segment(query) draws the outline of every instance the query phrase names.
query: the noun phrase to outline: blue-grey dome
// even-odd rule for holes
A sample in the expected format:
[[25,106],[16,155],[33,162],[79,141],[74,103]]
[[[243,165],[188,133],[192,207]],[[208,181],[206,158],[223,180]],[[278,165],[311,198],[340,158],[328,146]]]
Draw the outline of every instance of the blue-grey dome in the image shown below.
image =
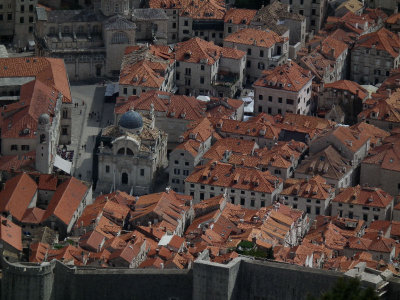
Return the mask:
[[129,129],[138,129],[142,127],[143,125],[143,121],[142,117],[138,112],[131,110],[130,110],[125,113],[122,116],[119,121],[118,125],[124,128]]

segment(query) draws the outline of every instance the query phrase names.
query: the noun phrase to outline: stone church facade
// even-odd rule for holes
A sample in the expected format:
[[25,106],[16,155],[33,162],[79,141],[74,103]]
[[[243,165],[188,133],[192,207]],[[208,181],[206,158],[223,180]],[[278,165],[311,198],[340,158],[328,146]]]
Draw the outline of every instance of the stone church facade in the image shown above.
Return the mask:
[[81,80],[105,77],[118,77],[125,48],[131,45],[150,43],[163,45],[167,43],[167,25],[168,19],[163,9],[142,9],[134,8],[134,4],[127,0],[101,0],[100,5],[80,10],[47,10],[42,7],[36,7],[35,39],[36,43],[36,54],[40,56],[55,57],[64,59],[69,77],[71,81]]
[[121,190],[136,195],[141,195],[151,193],[154,187],[157,171],[158,170],[166,167],[168,163],[167,156],[167,134],[155,127],[154,109],[150,111],[148,118],[143,117],[138,112],[131,110],[124,113],[119,120],[117,125],[112,125],[107,127],[102,130],[100,147],[98,149],[98,174],[97,191],[107,193],[114,190]]

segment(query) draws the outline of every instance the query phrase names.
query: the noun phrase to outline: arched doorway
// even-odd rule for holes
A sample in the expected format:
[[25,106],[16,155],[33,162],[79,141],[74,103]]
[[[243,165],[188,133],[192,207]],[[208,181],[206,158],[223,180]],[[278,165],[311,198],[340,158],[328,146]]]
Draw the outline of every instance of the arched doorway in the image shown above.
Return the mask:
[[124,184],[128,184],[128,175],[125,171],[124,173],[122,173],[121,179],[121,183]]

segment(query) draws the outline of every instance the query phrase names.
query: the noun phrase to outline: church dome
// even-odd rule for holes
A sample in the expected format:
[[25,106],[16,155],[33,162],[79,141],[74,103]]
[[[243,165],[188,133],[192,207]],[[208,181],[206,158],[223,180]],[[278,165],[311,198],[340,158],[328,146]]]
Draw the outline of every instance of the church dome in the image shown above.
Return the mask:
[[137,112],[132,110],[130,110],[125,113],[122,116],[119,121],[118,125],[124,128],[129,129],[137,129],[142,128],[143,124],[143,120],[141,115]]
[[40,115],[38,121],[40,125],[45,125],[50,123],[50,118],[48,114],[46,113],[44,113]]

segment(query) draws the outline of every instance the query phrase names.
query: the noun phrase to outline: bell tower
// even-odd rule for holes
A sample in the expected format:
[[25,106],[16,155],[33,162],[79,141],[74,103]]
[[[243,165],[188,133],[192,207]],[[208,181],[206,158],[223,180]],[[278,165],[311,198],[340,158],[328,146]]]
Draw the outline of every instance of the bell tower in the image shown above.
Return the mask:
[[52,139],[51,140],[52,134],[50,128],[50,118],[48,114],[45,113],[40,116],[38,120],[37,137],[38,141],[36,149],[36,157],[35,166],[38,171],[45,174],[50,174],[52,169],[51,158],[51,151],[52,147],[51,143]]

